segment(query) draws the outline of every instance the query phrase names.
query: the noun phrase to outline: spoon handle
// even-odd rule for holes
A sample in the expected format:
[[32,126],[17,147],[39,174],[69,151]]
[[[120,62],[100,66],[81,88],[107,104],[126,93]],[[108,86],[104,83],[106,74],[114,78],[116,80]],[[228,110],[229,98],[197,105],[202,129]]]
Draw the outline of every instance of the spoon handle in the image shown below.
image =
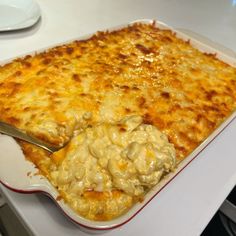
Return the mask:
[[43,142],[40,140],[34,137],[28,135],[19,129],[14,127],[14,126],[8,124],[0,121],[0,133],[6,134],[6,135],[14,137],[28,142],[36,145],[50,152],[54,152],[60,149],[58,148],[60,147],[56,147]]

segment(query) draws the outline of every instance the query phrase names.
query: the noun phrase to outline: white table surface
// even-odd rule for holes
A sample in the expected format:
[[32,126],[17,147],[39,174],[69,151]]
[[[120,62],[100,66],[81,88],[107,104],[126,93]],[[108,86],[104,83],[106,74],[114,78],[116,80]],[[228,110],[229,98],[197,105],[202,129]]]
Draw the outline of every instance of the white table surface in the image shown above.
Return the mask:
[[[139,19],[148,18],[157,19],[175,27],[190,30],[202,35],[235,51],[236,51],[236,1],[224,0],[178,0],[161,1],[155,0],[95,0],[91,1],[81,0],[38,0],[42,13],[41,21],[33,28],[17,32],[0,33],[0,61],[4,60],[42,48],[106,28]],[[234,121],[183,171],[163,190],[132,220],[120,228],[104,233],[107,236],[134,235],[138,236],[145,235],[180,236],[199,235],[210,220],[230,191],[236,183],[236,121]],[[50,199],[40,194],[30,194],[26,195],[12,192],[1,186],[2,192],[22,221],[34,235],[80,235],[89,235],[83,232],[66,218]]]

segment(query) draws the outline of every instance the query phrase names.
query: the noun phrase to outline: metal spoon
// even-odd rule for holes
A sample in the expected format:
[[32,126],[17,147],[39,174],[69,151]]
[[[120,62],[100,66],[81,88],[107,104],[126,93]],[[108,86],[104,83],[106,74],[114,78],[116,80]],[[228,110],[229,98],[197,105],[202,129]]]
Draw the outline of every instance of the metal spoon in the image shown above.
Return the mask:
[[34,137],[28,135],[23,131],[15,127],[4,122],[1,122],[0,120],[0,133],[6,134],[6,135],[14,137],[28,142],[36,145],[52,153],[62,148],[63,147],[54,146],[46,143]]

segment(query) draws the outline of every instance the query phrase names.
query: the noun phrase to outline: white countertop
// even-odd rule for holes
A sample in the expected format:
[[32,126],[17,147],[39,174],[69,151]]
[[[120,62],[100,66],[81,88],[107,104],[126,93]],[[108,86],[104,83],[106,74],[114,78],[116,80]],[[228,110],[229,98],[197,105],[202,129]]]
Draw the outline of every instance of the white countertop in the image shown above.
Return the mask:
[[[61,1],[51,0],[38,0],[42,13],[42,20],[33,28],[17,32],[0,33],[0,62],[26,53],[90,33],[134,20],[147,18],[160,20],[171,26],[196,32],[236,52],[236,1],[224,0],[207,0],[203,1],[185,0],[172,0],[168,1],[154,0],[121,0],[117,1],[107,0],[65,0]],[[236,151],[235,147],[236,133],[236,119],[186,168],[143,209],[135,218],[125,225],[117,229],[104,233],[105,236],[136,235],[151,235],[180,236],[199,235],[210,220],[230,191],[236,183]],[[19,216],[34,235],[88,235],[68,220],[49,198],[40,194],[21,194],[12,192],[1,186],[4,195]]]

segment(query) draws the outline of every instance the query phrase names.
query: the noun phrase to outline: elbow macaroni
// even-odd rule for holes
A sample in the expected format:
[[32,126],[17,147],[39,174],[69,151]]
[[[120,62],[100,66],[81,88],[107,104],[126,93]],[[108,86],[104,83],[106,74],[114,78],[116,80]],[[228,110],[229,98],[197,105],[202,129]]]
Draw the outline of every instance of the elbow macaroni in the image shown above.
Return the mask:
[[[175,166],[175,150],[173,145],[169,143],[167,137],[154,126],[143,124],[141,116],[131,116],[121,120],[120,122],[114,124],[106,123],[102,123],[96,126],[88,128],[73,137],[69,144],[66,147],[51,155],[54,160],[62,159],[55,170],[51,172],[51,179],[58,188],[65,193],[75,210],[83,214],[84,205],[80,203],[84,197],[84,192],[105,193],[111,193],[118,190],[126,201],[143,196],[148,190],[158,183],[163,175],[173,170]],[[86,212],[91,214],[86,216],[95,219],[98,209],[104,213],[102,214],[107,214],[106,209],[102,209],[98,200],[97,204],[93,203],[94,213],[91,213],[91,209]],[[109,199],[115,207],[116,216],[121,214],[125,205],[122,200],[118,201]]]

